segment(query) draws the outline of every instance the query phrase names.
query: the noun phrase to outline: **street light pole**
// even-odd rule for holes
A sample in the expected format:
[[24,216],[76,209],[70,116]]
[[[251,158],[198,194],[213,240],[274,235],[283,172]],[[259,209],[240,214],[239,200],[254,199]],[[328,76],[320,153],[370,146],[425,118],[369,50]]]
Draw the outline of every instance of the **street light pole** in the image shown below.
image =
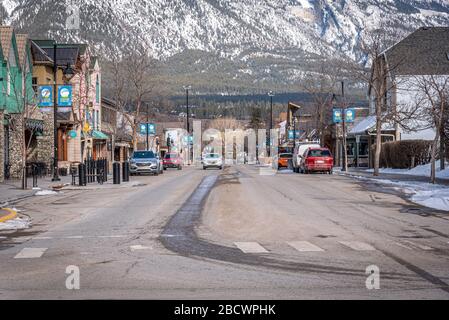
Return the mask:
[[54,120],[53,118],[54,132],[54,147],[53,172],[53,176],[52,181],[60,181],[58,170],[58,138],[57,133],[58,135],[57,120],[57,46],[56,41],[53,46],[53,62],[54,60],[53,69],[53,74],[54,78],[53,87],[53,114]]
[[268,149],[268,153],[271,157],[271,131],[273,127],[273,98],[274,94],[273,91],[269,91],[268,96],[269,94],[270,100],[270,117],[269,134],[269,140],[270,144]]
[[187,138],[188,164],[190,165],[191,154],[190,153],[190,133],[189,114],[190,114],[189,109],[189,91],[191,88],[191,86],[189,84],[188,86],[184,86],[184,88],[186,92],[186,113],[187,111],[186,121]]
[[146,148],[148,152],[149,150],[149,107],[147,102],[146,104]]
[[346,122],[346,108],[344,99],[345,95],[344,85],[344,81],[341,82],[342,98],[342,122],[343,150],[343,160],[342,171],[347,171],[347,154],[346,129],[346,125],[345,120]]

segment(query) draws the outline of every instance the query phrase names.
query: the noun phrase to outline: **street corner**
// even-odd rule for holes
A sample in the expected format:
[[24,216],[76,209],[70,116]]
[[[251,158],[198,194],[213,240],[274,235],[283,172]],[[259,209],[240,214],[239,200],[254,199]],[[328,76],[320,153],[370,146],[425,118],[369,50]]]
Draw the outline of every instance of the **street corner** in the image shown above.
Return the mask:
[[9,220],[14,219],[17,217],[17,211],[14,210],[9,208],[0,208],[0,223],[3,223]]

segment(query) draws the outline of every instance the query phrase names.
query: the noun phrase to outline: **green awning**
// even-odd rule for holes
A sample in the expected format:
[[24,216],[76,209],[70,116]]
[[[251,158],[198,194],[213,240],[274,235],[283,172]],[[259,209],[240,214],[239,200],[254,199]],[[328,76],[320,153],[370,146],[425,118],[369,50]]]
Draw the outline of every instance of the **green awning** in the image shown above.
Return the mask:
[[92,133],[92,138],[94,139],[101,140],[105,140],[109,139],[109,136],[104,133],[100,131],[93,130]]

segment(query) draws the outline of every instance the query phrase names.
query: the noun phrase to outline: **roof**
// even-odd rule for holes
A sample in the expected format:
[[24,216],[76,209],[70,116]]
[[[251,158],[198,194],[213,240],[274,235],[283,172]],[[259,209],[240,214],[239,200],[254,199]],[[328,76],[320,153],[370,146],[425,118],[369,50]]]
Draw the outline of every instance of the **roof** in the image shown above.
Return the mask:
[[449,27],[422,27],[411,34],[395,45],[384,52],[389,65],[394,71],[395,75],[449,75]]
[[90,69],[96,68],[95,67],[95,65],[98,60],[98,57],[96,56],[92,56],[90,60]]
[[48,63],[53,64],[53,59],[49,57],[45,51],[41,48],[39,47],[35,41],[31,41],[31,50],[33,58],[34,63]]
[[[359,118],[358,117],[359,121],[355,120],[354,126],[349,132],[349,134],[354,135],[365,134],[369,131],[375,131],[376,121],[376,117],[375,115],[371,115],[363,118]],[[391,125],[387,123],[383,123],[382,126],[382,130],[387,131],[391,131],[395,129],[391,126]]]
[[9,56],[9,52],[11,43],[11,39],[13,34],[13,27],[9,26],[0,26],[0,44],[3,52],[3,56],[7,58]]
[[[79,48],[77,47],[60,47],[58,46],[56,50],[56,55],[57,65],[60,66],[65,66],[69,63],[71,65],[75,65],[79,54]],[[42,48],[48,56],[53,58],[54,56],[54,49],[53,47],[49,48],[46,47]]]
[[25,64],[27,44],[28,44],[28,35],[26,34],[17,34],[16,37],[17,47],[20,65],[24,66],[23,65]]

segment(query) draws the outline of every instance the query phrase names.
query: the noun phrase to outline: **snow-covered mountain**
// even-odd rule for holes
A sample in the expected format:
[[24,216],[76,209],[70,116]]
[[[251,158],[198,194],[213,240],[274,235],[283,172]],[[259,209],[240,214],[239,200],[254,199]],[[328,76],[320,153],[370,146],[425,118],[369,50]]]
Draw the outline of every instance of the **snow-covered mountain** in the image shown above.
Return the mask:
[[[240,83],[257,88],[264,84],[288,85],[300,78],[316,56],[344,54],[356,60],[364,59],[359,49],[362,31],[376,29],[381,23],[386,24],[394,37],[406,34],[421,26],[449,25],[449,0],[168,0],[3,0],[2,18],[5,22],[12,24],[36,37],[55,37],[61,40],[88,41],[106,55],[113,51],[131,50],[136,42],[146,44],[151,48],[153,55],[165,63],[166,73],[172,76],[181,74],[208,79],[214,74],[220,77],[227,86],[239,88]],[[80,31],[67,30],[66,21],[71,14],[66,5],[70,3],[80,8]]]

